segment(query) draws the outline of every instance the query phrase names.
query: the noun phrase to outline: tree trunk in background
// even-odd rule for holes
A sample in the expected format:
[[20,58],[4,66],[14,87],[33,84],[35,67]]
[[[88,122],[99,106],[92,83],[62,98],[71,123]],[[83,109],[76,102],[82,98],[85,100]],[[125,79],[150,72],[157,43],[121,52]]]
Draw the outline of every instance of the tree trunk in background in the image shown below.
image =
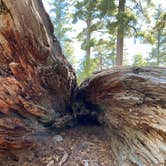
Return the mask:
[[[141,68],[115,68],[95,74],[90,78],[84,82],[82,84],[77,94],[77,108],[80,106],[80,109],[76,109],[75,116],[88,114],[97,119],[106,126],[107,131],[110,135],[111,147],[110,147],[113,163],[113,165],[124,166],[136,165],[141,166],[159,166],[160,164],[163,166],[166,159],[166,68],[143,67]],[[77,111],[82,110],[82,112]]]
[[161,65],[160,64],[160,43],[161,39],[159,38],[161,38],[161,34],[160,30],[156,30],[158,31],[157,34],[157,45],[156,43],[157,47],[157,66]]
[[99,52],[99,71],[103,70],[103,56],[102,52]]
[[[35,136],[49,127],[61,128],[72,119],[70,109],[71,103],[76,85],[75,74],[72,68],[63,55],[58,42],[53,35],[53,27],[47,14],[44,10],[41,0],[0,0],[0,151],[18,149],[25,147],[34,143]],[[86,115],[91,116],[91,118],[97,118],[99,122],[105,125],[107,130],[110,135],[111,147],[110,146],[112,165],[125,166],[135,165],[144,166],[155,166],[164,165],[166,153],[166,68],[153,68],[144,67],[140,68],[114,68],[110,70],[100,72],[83,82],[76,95],[75,102],[73,105],[74,117]]]
[[30,135],[42,130],[47,126],[62,127],[66,121],[70,120],[71,118],[70,112],[66,112],[67,108],[69,107],[75,85],[75,74],[70,64],[66,60],[62,53],[58,42],[53,35],[53,27],[49,18],[43,7],[41,0],[0,0],[0,149],[7,150],[21,148],[29,144],[30,140]]
[[116,48],[117,46],[117,50],[116,65],[118,66],[122,66],[123,64],[123,55],[124,39],[124,23],[122,18],[124,17],[120,14],[123,14],[125,10],[125,1],[127,0],[119,0],[118,14],[120,17],[118,21],[119,21],[119,23],[117,33],[117,44]]
[[90,28],[91,26],[91,20],[92,22],[91,18],[91,14],[89,14],[87,22],[86,38],[86,46],[87,44],[86,48],[87,46],[86,51],[86,59],[85,68],[86,72],[88,75],[89,76],[90,65],[91,53],[91,46],[88,44],[90,44],[91,36]]

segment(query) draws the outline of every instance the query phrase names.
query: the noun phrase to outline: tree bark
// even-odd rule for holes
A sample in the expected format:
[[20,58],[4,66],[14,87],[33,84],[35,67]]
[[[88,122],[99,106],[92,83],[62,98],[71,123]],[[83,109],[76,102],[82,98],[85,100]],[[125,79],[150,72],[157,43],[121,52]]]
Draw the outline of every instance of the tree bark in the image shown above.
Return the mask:
[[91,12],[88,16],[86,24],[87,24],[86,37],[86,46],[87,44],[86,48],[87,46],[86,51],[86,58],[85,69],[87,74],[89,75],[90,71],[88,70],[90,70],[90,66],[91,52],[90,39],[91,41],[91,34],[90,29],[92,21],[91,18]]
[[0,149],[3,150],[17,149],[27,145],[32,141],[30,136],[48,126],[61,127],[65,124],[65,122],[71,119],[70,111],[65,111],[70,107],[70,103],[72,99],[72,94],[76,85],[75,80],[75,74],[70,64],[66,60],[61,51],[59,43],[53,35],[53,26],[48,15],[45,11],[41,0],[0,0]]
[[119,5],[118,9],[119,21],[118,19],[119,23],[117,33],[117,53],[116,62],[116,66],[122,66],[123,64],[123,55],[124,39],[124,25],[122,13],[123,14],[125,10],[125,1],[127,0],[119,0]]
[[[0,0],[0,151],[18,149],[28,146],[34,142],[34,135],[43,131],[50,126],[53,127],[62,127],[72,119],[70,108],[73,98],[73,94],[76,86],[75,79],[75,75],[72,68],[63,55],[59,43],[53,35],[53,27],[47,14],[44,10],[41,0]],[[73,108],[75,117],[87,115],[105,125],[110,137],[112,144],[110,148],[113,165],[125,166],[138,165],[153,166],[164,165],[166,152],[166,68],[153,68],[144,67],[140,68],[117,68],[97,73],[83,83],[77,92]]]
[[95,74],[89,79],[82,83],[76,96],[77,98],[77,108],[75,114],[76,117],[82,115],[90,115],[91,117],[98,118],[99,121],[106,126],[106,130],[110,136],[110,140],[112,144],[110,148],[112,160],[114,161],[114,165],[125,166],[135,165],[142,166],[157,166],[166,164],[165,162],[166,158],[166,68],[142,67],[140,68],[115,68]]
[[157,47],[157,66],[160,66],[160,48],[161,42],[160,44],[161,38],[161,34],[160,30],[157,30],[157,45],[156,43]]

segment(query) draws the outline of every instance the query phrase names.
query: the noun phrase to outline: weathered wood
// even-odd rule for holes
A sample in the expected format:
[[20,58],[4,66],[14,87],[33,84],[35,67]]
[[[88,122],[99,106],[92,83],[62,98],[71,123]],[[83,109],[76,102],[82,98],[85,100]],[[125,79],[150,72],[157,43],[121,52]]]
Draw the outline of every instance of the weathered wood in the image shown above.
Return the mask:
[[[48,126],[61,127],[72,118],[69,109],[76,84],[75,81],[75,75],[72,68],[63,55],[58,42],[53,34],[53,27],[47,14],[44,10],[41,0],[0,0],[0,150],[7,150],[18,149],[27,146],[33,142],[34,136],[42,131]],[[110,136],[111,145],[110,149],[114,165],[124,166],[123,165],[155,166],[164,165],[166,153],[166,68],[154,68],[144,67],[138,68],[116,68],[94,74],[91,78],[86,80],[80,87],[76,95],[76,101],[73,105],[74,114],[76,118],[84,115],[93,118],[97,118],[99,122],[105,125]]]
[[[141,166],[157,166],[166,164],[166,68],[144,67],[126,67],[122,68],[115,68],[95,74],[84,82],[82,84],[77,94],[77,110],[74,116],[78,116],[79,105],[81,105],[82,112],[80,114],[88,114],[97,116],[99,121],[107,126],[106,128],[111,137],[112,146],[110,149],[115,165],[124,166],[136,165]],[[96,112],[96,108],[98,108],[98,112]]]
[[27,145],[30,139],[29,136],[35,132],[42,130],[44,127],[52,125],[55,127],[60,127],[71,118],[70,113],[67,113],[67,109],[70,105],[73,91],[75,87],[75,75],[72,68],[63,55],[59,43],[53,35],[53,27],[48,15],[45,11],[41,0],[0,0],[0,149],[10,149],[21,148],[25,145]]

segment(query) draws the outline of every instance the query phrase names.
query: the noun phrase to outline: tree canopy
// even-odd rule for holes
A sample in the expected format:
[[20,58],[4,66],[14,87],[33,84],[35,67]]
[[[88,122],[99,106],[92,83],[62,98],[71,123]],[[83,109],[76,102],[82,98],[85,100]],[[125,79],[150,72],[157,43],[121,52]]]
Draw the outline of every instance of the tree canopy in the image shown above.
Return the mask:
[[[75,59],[79,59],[79,63],[77,63],[76,67],[79,83],[94,72],[113,67],[116,65],[156,65],[161,66],[166,65],[166,40],[165,36],[166,30],[165,22],[166,14],[164,5],[155,5],[152,0],[147,1],[143,0],[139,1],[135,0],[81,0],[71,1],[63,0],[65,1],[57,0],[51,0],[50,6],[53,14],[52,18],[55,25],[55,33],[60,41],[66,55],[73,64]],[[132,55],[128,55],[129,45],[127,49],[125,39],[133,40],[133,46],[135,41],[150,46],[149,55],[142,53],[138,48],[138,52],[135,51]],[[75,55],[78,57],[73,57],[73,53],[75,52],[74,41],[79,42],[84,53],[83,58],[79,58],[80,53],[76,51]],[[67,33],[72,31],[73,36]],[[78,28],[72,28],[76,26]]]

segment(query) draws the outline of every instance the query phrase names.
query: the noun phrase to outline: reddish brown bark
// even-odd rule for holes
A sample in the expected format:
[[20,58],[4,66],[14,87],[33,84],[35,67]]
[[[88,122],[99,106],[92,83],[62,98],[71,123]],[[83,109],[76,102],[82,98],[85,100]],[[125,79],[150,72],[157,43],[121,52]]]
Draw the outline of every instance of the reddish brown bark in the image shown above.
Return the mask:
[[[48,127],[63,127],[72,117],[69,110],[75,86],[75,75],[72,68],[63,55],[58,42],[53,35],[53,28],[49,18],[44,9],[41,0],[31,0],[27,1],[23,0],[0,0],[0,97],[0,151],[5,150],[8,152],[14,149],[19,149],[34,143],[35,135],[43,131]],[[166,72],[166,68],[153,68],[144,67],[140,68],[116,68],[94,74],[92,77],[83,82],[78,91],[76,96],[76,100],[73,107],[75,117],[85,116],[89,120],[96,120],[105,125],[110,137],[111,146],[110,151],[111,160],[114,165],[126,166],[135,165],[144,166],[164,165],[166,153]]]
[[53,34],[53,27],[49,18],[43,7],[41,0],[31,0],[27,1],[23,0],[0,0],[0,149],[11,149],[20,148],[24,145],[27,145],[31,134],[38,131],[43,130],[45,126],[53,125],[55,127],[62,127],[66,121],[68,121],[72,116],[66,111],[70,104],[72,93],[75,87],[75,75],[71,66],[66,60],[62,53],[58,42]]

